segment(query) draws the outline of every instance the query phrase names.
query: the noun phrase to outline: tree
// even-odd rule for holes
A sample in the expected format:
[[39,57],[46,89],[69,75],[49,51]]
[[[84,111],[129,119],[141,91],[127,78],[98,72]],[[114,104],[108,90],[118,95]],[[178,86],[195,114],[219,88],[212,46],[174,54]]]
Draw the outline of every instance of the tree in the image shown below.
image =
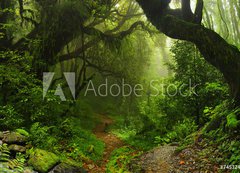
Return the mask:
[[[146,30],[150,31],[148,26],[146,20],[142,18],[143,13],[138,12],[141,10],[134,0],[129,1],[113,0],[115,1],[108,0],[104,1],[100,0],[92,1],[87,0],[85,1],[73,0],[59,1],[33,0],[35,1],[26,0],[23,4],[23,0],[4,0],[0,2],[0,50],[4,51],[9,50],[15,51],[23,53],[28,51],[34,58],[32,72],[37,73],[38,78],[42,79],[42,72],[51,70],[59,64],[61,64],[61,70],[76,72],[76,88],[79,93],[84,88],[86,84],[94,75],[91,70],[93,70],[107,76],[111,75],[117,77],[123,77],[123,69],[112,65],[113,61],[117,62],[116,53],[114,56],[114,45],[120,45],[122,40],[128,37],[136,30]],[[108,49],[107,45],[111,45],[109,50],[112,54],[104,55],[103,50]],[[131,64],[123,61],[122,67],[127,64]],[[62,75],[58,81],[64,79]],[[7,27],[16,26],[13,28],[7,28]],[[6,59],[1,61],[7,61]]]
[[[209,29],[198,23],[193,20],[188,20],[185,18],[181,18],[176,15],[172,15],[172,13],[165,13],[164,15],[160,12],[161,8],[158,5],[162,2],[159,0],[149,0],[146,5],[146,0],[137,0],[137,1],[144,11],[147,17],[158,30],[162,32],[166,35],[172,38],[177,39],[189,41],[195,44],[207,62],[208,62],[217,68],[224,76],[230,88],[231,94],[237,105],[240,105],[240,53],[237,47],[230,44],[214,31]],[[190,7],[190,0],[182,0],[182,8],[181,10],[183,14],[192,9],[189,8],[183,8],[187,6]],[[195,15],[202,16],[202,0],[198,0],[196,7]],[[158,9],[155,8],[158,7]]]

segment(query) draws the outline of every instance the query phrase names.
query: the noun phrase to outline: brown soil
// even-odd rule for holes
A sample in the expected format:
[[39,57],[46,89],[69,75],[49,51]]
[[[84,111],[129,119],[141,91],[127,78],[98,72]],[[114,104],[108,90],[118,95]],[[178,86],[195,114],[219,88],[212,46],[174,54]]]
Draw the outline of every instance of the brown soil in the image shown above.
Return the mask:
[[96,164],[94,163],[88,163],[84,164],[84,168],[90,173],[105,173],[106,171],[106,166],[113,151],[114,150],[123,146],[124,146],[124,143],[117,137],[111,133],[110,133],[106,131],[108,127],[114,123],[112,119],[108,117],[103,115],[99,115],[100,122],[95,128],[93,131],[97,138],[98,138],[104,142],[105,144],[105,149],[103,157],[103,159]]

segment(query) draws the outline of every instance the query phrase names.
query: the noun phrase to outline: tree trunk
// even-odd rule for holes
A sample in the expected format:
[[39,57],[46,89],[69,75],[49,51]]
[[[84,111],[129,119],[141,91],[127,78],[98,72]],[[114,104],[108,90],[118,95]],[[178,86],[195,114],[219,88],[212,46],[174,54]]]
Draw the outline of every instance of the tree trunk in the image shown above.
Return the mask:
[[[166,35],[172,38],[176,39],[189,41],[195,44],[207,62],[208,62],[217,68],[224,76],[226,80],[229,85],[231,91],[232,97],[236,101],[237,105],[240,105],[240,53],[237,47],[229,44],[219,35],[215,32],[200,25],[189,22],[187,22],[176,17],[171,15],[161,16],[152,18],[151,15],[147,15],[148,18],[157,29],[162,32]],[[149,11],[146,7],[142,6],[143,10]]]
[[11,17],[11,13],[9,12],[13,7],[12,2],[8,0],[0,0],[0,51],[6,50],[10,45],[11,47],[11,43],[12,39],[10,34],[9,36],[7,33],[7,29],[3,26],[7,23],[7,20]]

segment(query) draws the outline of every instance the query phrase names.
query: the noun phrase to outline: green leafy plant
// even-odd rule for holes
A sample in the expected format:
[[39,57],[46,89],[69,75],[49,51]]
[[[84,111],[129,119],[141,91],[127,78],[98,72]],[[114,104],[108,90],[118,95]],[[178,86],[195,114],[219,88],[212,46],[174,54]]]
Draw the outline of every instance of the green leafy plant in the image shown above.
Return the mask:
[[126,147],[117,148],[119,149],[114,150],[107,165],[107,173],[114,173],[112,172],[119,173],[130,173],[130,171],[128,169],[128,165],[131,161],[131,160],[135,158],[141,154],[143,153],[141,152],[139,152],[129,147],[125,146]]
[[0,116],[1,114],[0,118],[1,128],[3,130],[9,130],[13,129],[22,125],[24,120],[23,119],[23,118],[16,110],[13,105],[7,105],[5,106],[0,106]]
[[57,128],[54,126],[42,126],[41,123],[37,122],[33,124],[30,130],[30,140],[33,145],[41,148],[51,150],[49,151],[54,151],[56,149],[58,141],[57,136],[54,136],[54,134],[50,132]]
[[160,144],[164,144],[168,143],[181,141],[187,137],[189,135],[197,130],[197,127],[194,122],[190,119],[186,119],[181,122],[179,122],[174,126],[173,127],[172,131],[170,131],[163,136],[164,137],[158,136],[156,136],[155,139],[155,143]]
[[10,149],[9,151],[8,146],[5,142],[4,144],[0,145],[0,161],[3,162],[8,162],[10,158]]
[[24,163],[25,165],[26,160],[24,155],[20,153],[17,153],[16,158],[8,161],[8,164],[9,168],[18,172],[23,172],[24,168]]
[[15,131],[20,134],[24,136],[29,137],[29,134],[26,130],[22,129],[16,129]]

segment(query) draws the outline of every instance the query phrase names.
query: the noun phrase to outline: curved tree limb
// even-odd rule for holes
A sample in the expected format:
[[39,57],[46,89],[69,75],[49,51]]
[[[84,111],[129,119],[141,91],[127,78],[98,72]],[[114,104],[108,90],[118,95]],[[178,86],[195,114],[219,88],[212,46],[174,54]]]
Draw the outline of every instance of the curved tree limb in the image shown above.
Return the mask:
[[[217,68],[224,76],[230,87],[231,92],[233,97],[238,105],[240,104],[240,52],[237,48],[232,45],[228,44],[219,34],[198,24],[187,22],[176,17],[171,15],[162,16],[157,19],[156,17],[152,18],[148,16],[149,20],[155,25],[158,30],[162,32],[166,35],[172,38],[177,39],[189,41],[195,44],[207,62],[208,62]],[[149,11],[146,6],[142,6],[143,10]]]
[[80,55],[83,50],[87,50],[88,49],[94,45],[102,39],[100,38],[106,37],[117,38],[122,39],[127,36],[131,34],[134,30],[135,29],[139,26],[141,26],[143,29],[148,31],[151,32],[147,26],[146,27],[143,21],[138,21],[131,25],[129,29],[117,33],[111,34],[107,34],[100,31],[94,28],[86,28],[84,29],[87,34],[94,35],[99,35],[100,37],[94,39],[85,44],[84,47],[81,47],[77,49],[73,52],[69,53],[71,54],[66,54],[62,55],[59,57],[59,61],[64,61],[69,60],[77,57],[76,56],[76,55]]

